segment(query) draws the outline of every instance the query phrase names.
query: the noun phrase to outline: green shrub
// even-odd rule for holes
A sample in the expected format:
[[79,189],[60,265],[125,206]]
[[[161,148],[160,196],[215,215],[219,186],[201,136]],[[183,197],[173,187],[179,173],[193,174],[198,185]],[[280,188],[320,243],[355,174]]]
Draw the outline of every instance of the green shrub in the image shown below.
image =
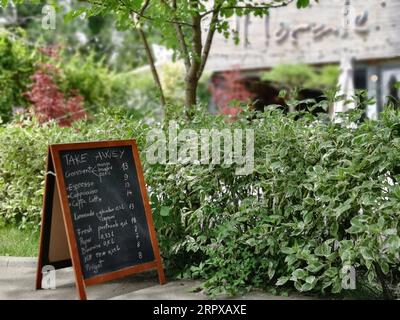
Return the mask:
[[267,111],[248,122],[255,115],[243,114],[239,121],[228,124],[220,118],[198,115],[190,125],[182,124],[182,128],[251,128],[255,130],[255,171],[251,176],[238,177],[234,175],[235,166],[166,165],[146,166],[147,182],[155,192],[151,195],[163,253],[186,276],[207,279],[203,286],[211,294],[225,293],[232,294],[256,287],[265,288],[272,285],[291,286],[301,292],[338,293],[343,291],[342,283],[347,275],[346,267],[354,267],[359,281],[365,279],[372,285],[387,277],[394,283],[398,282],[400,241],[399,232],[399,181],[400,113],[388,109],[379,122],[367,121],[355,129],[340,124],[317,122],[310,116],[294,121],[295,116],[289,118],[276,111]]
[[[130,97],[128,107],[142,110],[146,110],[160,112],[161,110],[158,89],[154,83],[153,77],[148,67],[144,67],[125,74],[126,81],[130,82]],[[174,112],[175,106],[184,106],[184,94],[185,90],[184,85],[184,67],[182,63],[176,62],[170,62],[164,64],[158,69],[162,87],[167,102],[166,113]],[[197,94],[199,103],[207,106],[210,98],[210,93],[208,89],[209,74],[205,74],[200,80]]]
[[277,66],[270,71],[264,72],[262,75],[262,79],[279,83],[292,89],[297,88],[297,89],[312,88],[323,90],[331,90],[336,88],[339,75],[339,67],[335,65],[328,65],[318,68],[313,67],[305,64],[283,64]]
[[30,77],[34,71],[34,64],[38,58],[36,53],[31,51],[24,43],[24,37],[22,31],[18,31],[15,36],[15,38],[11,37],[5,30],[0,30],[0,118],[3,122],[7,122],[11,119],[13,107],[25,107],[29,104],[23,94],[26,90],[27,86],[30,81]]
[[159,112],[161,111],[159,95],[158,90],[154,83],[152,75],[150,71],[141,71],[137,70],[120,75],[127,82],[128,82],[131,89],[127,94],[129,95],[128,104],[128,108],[133,109],[142,110],[150,112]]
[[84,97],[85,108],[92,113],[96,112],[103,106],[120,106],[127,105],[129,98],[133,89],[132,82],[126,75],[113,72],[101,61],[95,61],[94,52],[83,58],[81,54],[76,53],[72,56],[62,54],[62,58],[54,62],[60,69],[62,74],[59,83],[64,92],[70,92],[75,90]]
[[55,123],[51,122],[42,126],[33,120],[23,120],[0,127],[0,200],[0,219],[8,223],[16,224],[21,228],[38,227],[41,215],[42,197],[44,189],[45,163],[48,144],[79,141],[104,140],[133,137],[141,141],[145,129],[139,126],[139,122],[132,117],[125,116],[124,121],[121,121],[121,111],[117,109],[113,112],[108,111],[98,115],[98,122],[84,121],[76,121],[72,127],[60,127]]
[[[250,176],[235,176],[236,165],[148,164],[145,157],[147,125],[135,119],[124,116],[119,112],[100,115],[97,122],[79,122],[70,128],[58,128],[53,123],[43,128],[27,120],[23,125],[9,124],[0,130],[0,214],[2,220],[18,224],[22,227],[39,223],[44,179],[44,162],[48,143],[78,141],[134,138],[138,140],[161,250],[167,270],[173,270],[181,276],[205,279],[204,288],[211,294],[225,293],[232,294],[253,288],[292,287],[301,292],[326,293],[343,293],[342,282],[347,274],[343,269],[350,265],[356,269],[358,279],[375,286],[379,278],[396,285],[399,278],[400,164],[400,112],[387,109],[376,122],[368,120],[353,129],[346,120],[342,124],[319,121],[310,115],[297,119],[296,115],[285,116],[279,111],[268,109],[263,113],[253,114],[244,111],[235,122],[226,122],[224,118],[197,112],[191,124],[178,119],[179,130],[190,127],[196,131],[207,128],[224,129],[247,128],[255,131],[255,170]],[[351,119],[360,115],[350,114]]]
[[[159,109],[159,104],[152,102],[157,101],[151,75],[148,81],[141,82],[142,78],[138,79],[131,73],[115,73],[102,61],[96,61],[93,51],[86,56],[79,53],[72,54],[61,52],[55,48],[40,48],[39,44],[34,45],[28,44],[24,33],[20,31],[14,33],[4,30],[0,30],[0,121],[5,123],[11,120],[13,107],[27,108],[30,104],[24,93],[29,92],[29,87],[32,82],[31,77],[40,67],[39,61],[58,68],[56,82],[62,92],[68,97],[72,95],[83,95],[85,109],[90,114],[95,114],[103,107],[117,107],[122,106],[140,112]],[[139,90],[146,86],[146,90]]]

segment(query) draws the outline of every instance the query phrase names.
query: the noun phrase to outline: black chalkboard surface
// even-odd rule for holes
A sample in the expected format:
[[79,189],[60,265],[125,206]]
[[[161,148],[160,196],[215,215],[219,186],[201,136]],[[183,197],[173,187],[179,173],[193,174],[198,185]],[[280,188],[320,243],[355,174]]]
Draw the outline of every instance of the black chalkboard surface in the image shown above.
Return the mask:
[[147,223],[136,170],[131,170],[136,167],[131,148],[128,146],[90,149],[60,151],[61,162],[75,235],[78,245],[82,271],[85,279],[102,274],[154,260],[149,231]]
[[42,268],[50,265],[57,269],[73,266],[78,295],[80,299],[87,299],[86,286],[93,285],[147,270],[157,269],[160,285],[166,282],[151,211],[137,146],[135,140],[118,140],[50,145],[48,150],[39,253],[36,281],[36,289],[42,288]]

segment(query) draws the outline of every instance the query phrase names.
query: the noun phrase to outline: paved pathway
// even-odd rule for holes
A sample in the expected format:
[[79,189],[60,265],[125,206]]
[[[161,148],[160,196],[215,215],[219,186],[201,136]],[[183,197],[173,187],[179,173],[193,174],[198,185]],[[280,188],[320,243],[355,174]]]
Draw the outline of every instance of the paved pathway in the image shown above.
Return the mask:
[[[71,268],[64,269],[56,271],[56,278],[57,288],[54,290],[35,290],[36,262],[36,258],[0,257],[0,299],[76,299],[76,292],[73,272]],[[171,281],[162,286],[158,284],[155,272],[148,272],[127,277],[102,284],[93,286],[87,288],[88,299],[144,300],[151,299],[203,300],[208,298],[202,292],[195,293],[190,290],[200,282],[194,281]],[[256,291],[243,296],[235,298],[245,300],[257,299],[266,300],[307,299],[307,297],[302,296],[280,297],[267,294],[263,292]],[[220,297],[221,300],[227,297]]]

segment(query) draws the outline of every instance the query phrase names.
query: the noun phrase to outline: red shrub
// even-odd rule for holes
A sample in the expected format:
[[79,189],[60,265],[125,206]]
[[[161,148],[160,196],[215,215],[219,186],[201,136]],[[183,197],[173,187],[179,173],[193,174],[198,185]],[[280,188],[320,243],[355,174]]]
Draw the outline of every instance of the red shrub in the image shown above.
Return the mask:
[[51,45],[53,46],[42,47],[38,49],[39,52],[44,55],[53,59],[58,60],[60,59],[60,51],[61,47],[58,45]]
[[72,97],[65,97],[64,93],[59,88],[54,79],[58,75],[59,70],[51,64],[41,64],[32,77],[32,83],[29,91],[25,93],[25,94],[32,103],[34,112],[37,116],[40,122],[43,123],[53,119],[57,121],[60,126],[70,126],[73,121],[87,117],[83,105],[83,97],[72,93]]
[[213,78],[209,89],[212,95],[215,104],[222,114],[229,115],[234,118],[236,118],[237,114],[243,110],[240,106],[241,103],[248,103],[253,98],[253,94],[248,90],[244,82],[240,71],[236,70],[222,72]]

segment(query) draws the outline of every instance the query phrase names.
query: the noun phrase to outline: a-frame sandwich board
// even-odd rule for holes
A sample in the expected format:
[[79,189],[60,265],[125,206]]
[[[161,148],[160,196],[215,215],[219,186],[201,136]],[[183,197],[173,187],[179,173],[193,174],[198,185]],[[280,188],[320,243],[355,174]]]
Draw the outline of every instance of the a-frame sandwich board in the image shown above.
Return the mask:
[[[39,252],[36,280],[36,289],[42,288],[43,267],[49,265],[57,269],[73,266],[78,297],[83,300],[87,299],[86,286],[98,284],[132,274],[156,268],[160,284],[164,284],[166,282],[152,215],[137,146],[135,140],[120,140],[116,141],[86,142],[82,143],[49,145],[48,149],[45,182]],[[122,148],[130,155],[125,159],[129,164],[131,172],[136,179],[131,182],[137,188],[139,205],[146,223],[141,228],[147,232],[151,250],[150,260],[142,263],[132,262],[132,265],[125,265],[121,268],[106,270],[95,275],[91,274],[87,276],[83,270],[82,251],[79,250],[80,243],[77,239],[76,231],[66,188],[66,179],[64,173],[61,153],[77,153],[82,152],[86,155],[100,150],[100,152],[108,151],[112,152]]]

